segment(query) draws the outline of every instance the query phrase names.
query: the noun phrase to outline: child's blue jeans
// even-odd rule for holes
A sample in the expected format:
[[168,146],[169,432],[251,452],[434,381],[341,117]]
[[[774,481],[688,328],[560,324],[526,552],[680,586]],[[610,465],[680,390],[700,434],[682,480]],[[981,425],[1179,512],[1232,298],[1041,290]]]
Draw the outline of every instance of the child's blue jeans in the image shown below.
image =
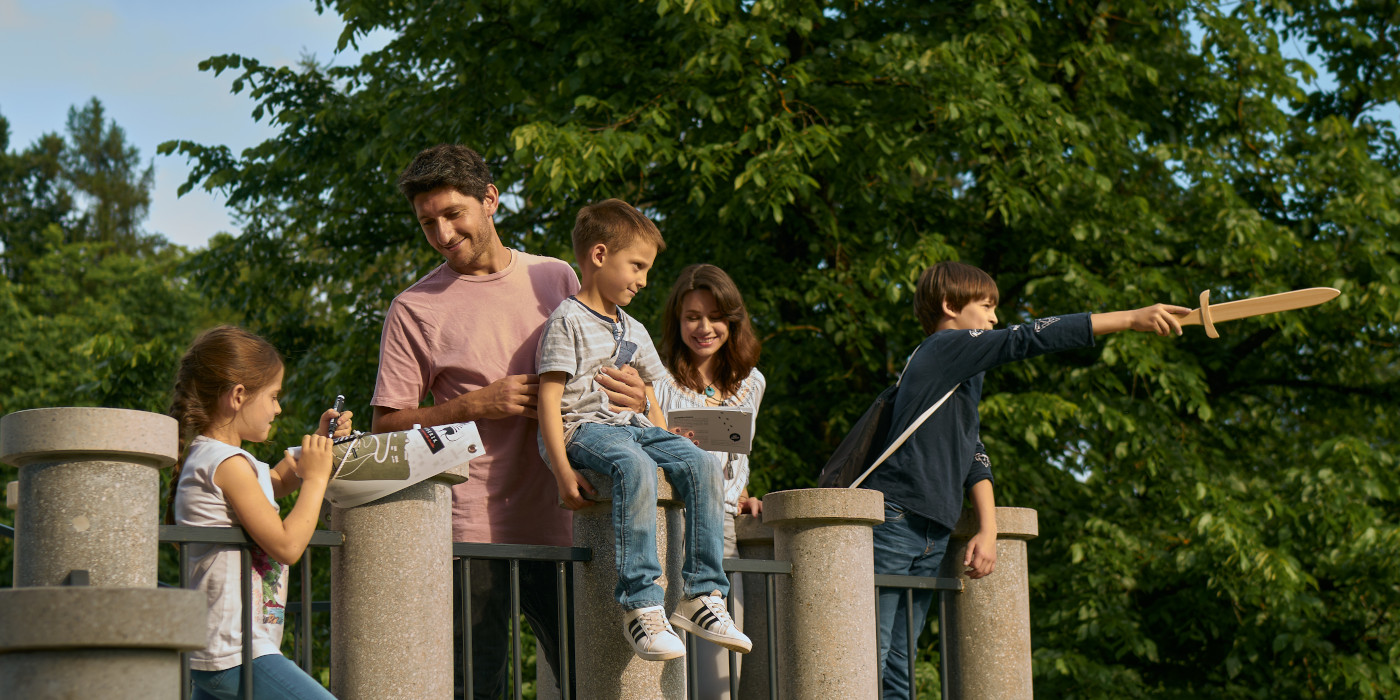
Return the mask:
[[[334,700],[334,696],[291,661],[281,654],[267,654],[253,659],[253,697],[259,700]],[[191,676],[194,686],[192,700],[241,700],[241,665],[219,671],[207,671],[191,670]]]
[[[937,576],[952,532],[948,528],[907,510],[901,504],[885,499],[885,521],[875,526],[873,534],[875,573],[930,577]],[[908,610],[905,588],[880,588],[878,616],[880,628],[879,656],[882,669],[882,699],[897,700],[911,697],[912,665],[908,653],[908,618],[913,614],[915,635],[922,632],[934,591],[916,589],[913,594],[913,610]]]
[[612,477],[612,511],[615,533],[615,549],[619,579],[614,595],[625,610],[663,605],[665,591],[654,582],[663,574],[656,552],[657,468],[662,470],[685,507],[685,555],[682,570],[682,598],[687,599],[717,591],[727,596],[730,584],[723,571],[724,523],[721,471],[711,456],[694,445],[690,440],[656,427],[647,428],[586,423],[578,427],[565,451],[574,468],[592,470]]

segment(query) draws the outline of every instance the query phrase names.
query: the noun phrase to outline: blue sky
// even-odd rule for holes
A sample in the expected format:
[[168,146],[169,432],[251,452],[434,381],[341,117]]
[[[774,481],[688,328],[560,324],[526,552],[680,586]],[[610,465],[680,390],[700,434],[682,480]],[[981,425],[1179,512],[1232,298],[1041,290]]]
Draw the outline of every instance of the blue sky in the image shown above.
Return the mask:
[[169,139],[186,139],[207,144],[225,144],[237,151],[256,144],[276,133],[266,122],[254,122],[250,115],[254,105],[245,95],[231,95],[232,72],[217,77],[197,69],[198,62],[216,54],[239,53],[273,65],[294,65],[304,53],[313,53],[320,62],[349,63],[359,56],[333,53],[343,24],[333,12],[318,16],[313,0],[239,0],[235,2],[199,2],[163,0],[0,0],[0,111],[11,123],[11,151],[24,149],[43,133],[64,131],[68,109],[97,96],[145,161],[155,163],[156,185],[147,228],[186,246],[201,246],[217,231],[235,231],[221,198],[198,189],[177,200],[176,190],[190,172],[182,158],[156,156],[156,145]]

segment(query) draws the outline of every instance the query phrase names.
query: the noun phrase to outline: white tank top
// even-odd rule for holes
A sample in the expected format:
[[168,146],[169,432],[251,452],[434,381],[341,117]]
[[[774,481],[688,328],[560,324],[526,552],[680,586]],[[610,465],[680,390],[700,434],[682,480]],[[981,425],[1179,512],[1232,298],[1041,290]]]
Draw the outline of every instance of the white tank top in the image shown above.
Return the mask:
[[[189,544],[189,568],[185,579],[193,587],[206,593],[209,605],[206,648],[190,654],[190,668],[203,671],[219,671],[242,664],[242,620],[240,559],[238,547],[226,545]],[[269,502],[276,508],[268,466],[240,448],[199,435],[191,444],[178,482],[175,503],[175,522],[179,525],[206,527],[233,527],[239,524],[231,506],[214,480],[215,470],[228,458],[240,454],[254,467],[259,482]],[[253,658],[280,653],[287,594],[287,567],[271,558],[254,544],[251,549],[253,572]]]

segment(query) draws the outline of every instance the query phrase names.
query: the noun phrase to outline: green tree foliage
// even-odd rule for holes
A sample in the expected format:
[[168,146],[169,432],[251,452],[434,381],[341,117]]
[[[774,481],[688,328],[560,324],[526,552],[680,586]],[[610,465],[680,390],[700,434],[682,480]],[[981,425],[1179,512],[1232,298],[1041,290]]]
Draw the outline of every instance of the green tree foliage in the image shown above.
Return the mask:
[[[198,329],[211,324],[212,314],[178,268],[188,253],[140,227],[150,200],[152,169],[139,169],[139,155],[95,99],[84,108],[70,110],[67,138],[50,132],[23,151],[10,151],[8,123],[0,116],[0,237],[4,274],[0,276],[0,415],[26,409],[59,406],[101,406],[165,412],[176,360]],[[8,571],[12,553],[8,540],[0,540],[0,570]],[[14,469],[0,465],[0,484],[16,479]],[[0,521],[13,523],[13,512],[0,509]]]
[[[575,210],[609,195],[635,202],[659,221],[670,246],[635,310],[653,329],[668,280],[684,264],[708,260],[730,271],[744,290],[762,337],[769,385],[755,458],[754,491],[809,486],[824,457],[921,336],[911,308],[911,282],[930,263],[952,257],[980,265],[998,278],[1007,323],[1049,314],[1192,302],[1203,288],[1222,300],[1330,284],[1344,294],[1325,308],[1231,323],[1220,340],[1116,335],[1097,347],[991,371],[982,413],[1001,503],[1038,509],[1042,535],[1031,544],[1036,687],[1047,697],[1382,697],[1400,694],[1400,573],[1395,456],[1400,265],[1395,238],[1400,177],[1395,127],[1377,112],[1397,99],[1397,3],[1140,1],[782,2],[755,0],[361,2],[319,0],[346,21],[341,48],[379,29],[393,39],[352,66],[275,68],[245,56],[216,56],[202,66],[216,74],[228,71],[281,133],[237,156],[224,147],[172,141],[161,148],[193,159],[191,186],[223,189],[248,223],[242,237],[220,239],[194,261],[199,279],[224,293],[303,370],[368,407],[382,315],[393,295],[438,263],[391,184],[415,151],[441,141],[467,142],[490,158],[507,205],[497,225],[511,244],[564,257]],[[1312,64],[1285,55],[1285,45],[1313,52]]]

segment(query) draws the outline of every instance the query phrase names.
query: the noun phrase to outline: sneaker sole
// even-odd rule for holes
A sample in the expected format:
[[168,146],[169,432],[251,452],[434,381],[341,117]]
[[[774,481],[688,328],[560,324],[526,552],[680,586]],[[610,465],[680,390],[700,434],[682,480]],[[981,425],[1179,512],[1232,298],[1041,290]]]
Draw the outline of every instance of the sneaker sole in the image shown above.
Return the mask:
[[645,652],[634,648],[634,652],[639,658],[649,661],[665,661],[683,657],[685,654],[684,650],[668,652],[664,651],[656,652]]
[[746,644],[738,640],[713,634],[706,629],[686,618],[674,614],[669,618],[672,625],[700,638],[718,645],[732,651],[748,654],[752,649],[751,641]]

